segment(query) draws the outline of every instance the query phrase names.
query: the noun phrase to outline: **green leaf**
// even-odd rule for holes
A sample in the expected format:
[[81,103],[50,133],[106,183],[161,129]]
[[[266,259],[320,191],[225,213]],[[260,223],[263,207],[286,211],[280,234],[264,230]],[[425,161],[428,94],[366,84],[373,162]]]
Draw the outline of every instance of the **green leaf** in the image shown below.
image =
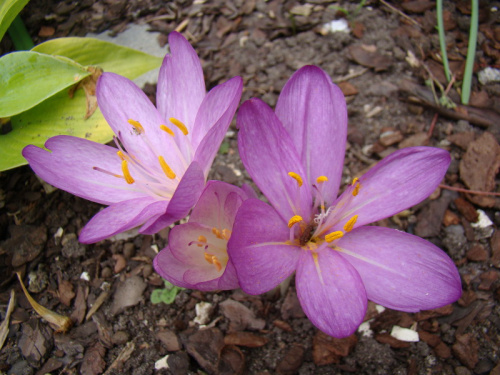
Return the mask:
[[137,50],[92,38],[73,37],[50,40],[35,47],[33,51],[54,55],[58,55],[67,57],[84,66],[98,66],[106,72],[114,72],[130,79],[134,79],[149,71],[158,67],[161,65],[163,58],[154,56]]
[[162,302],[166,304],[170,304],[174,302],[176,296],[183,288],[178,287],[164,280],[165,285],[165,289],[157,289],[153,291],[150,298],[152,303],[155,304]]
[[219,149],[219,154],[227,154],[229,151],[230,146],[229,142],[225,141],[223,141]]
[[20,12],[28,2],[30,0],[2,0],[0,3],[0,40],[2,39],[5,33],[15,18]]
[[4,170],[27,164],[21,153],[22,149],[28,144],[32,144],[42,147],[49,137],[62,134],[77,136],[105,144],[112,139],[113,133],[100,111],[96,110],[90,118],[84,119],[87,107],[85,93],[81,90],[76,90],[73,100],[69,97],[66,89],[29,110],[11,118],[12,131],[4,135],[0,135],[0,170]]
[[[87,104],[83,90],[78,89],[73,99],[69,98],[67,90],[62,91],[27,111],[12,117],[12,131],[4,135],[0,135],[0,171],[9,169],[26,164],[26,160],[22,157],[21,152],[26,145],[31,144],[42,147],[48,138],[58,135],[65,134],[89,139],[101,143],[106,143],[112,140],[113,132],[98,109],[89,119],[84,119],[86,112]],[[162,59],[139,51],[90,38],[80,38],[74,37],[50,40],[35,47],[33,51],[41,53],[64,56],[84,66],[98,66],[106,71],[116,73],[131,79],[137,78],[144,73],[161,65]]]
[[75,84],[90,74],[84,67],[67,58],[46,55],[37,52],[23,51],[10,53],[0,58],[0,87],[2,87],[3,93],[0,97],[0,118],[10,117],[32,108],[43,101],[64,89]]

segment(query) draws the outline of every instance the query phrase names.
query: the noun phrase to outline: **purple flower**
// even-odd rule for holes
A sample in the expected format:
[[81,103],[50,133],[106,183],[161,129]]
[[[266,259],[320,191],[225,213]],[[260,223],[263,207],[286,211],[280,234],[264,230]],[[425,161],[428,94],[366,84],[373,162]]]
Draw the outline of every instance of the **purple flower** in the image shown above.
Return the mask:
[[398,150],[380,162],[359,179],[355,179],[337,199],[337,194],[341,183],[347,128],[346,104],[342,93],[319,67],[306,66],[295,73],[284,87],[277,104],[275,114],[263,101],[252,99],[243,104],[238,115],[240,155],[247,170],[273,207],[256,199],[248,199],[242,204],[236,218],[228,248],[242,288],[247,293],[258,294],[268,291],[295,272],[298,297],[305,313],[318,328],[331,336],[346,337],[355,331],[364,318],[368,299],[389,308],[410,312],[440,307],[458,299],[461,293],[460,277],[453,262],[443,251],[423,239],[397,230],[365,225],[391,216],[424,200],[440,183],[450,162],[449,154],[439,148],[415,147]]
[[57,136],[49,139],[44,145],[49,151],[30,145],[23,150],[23,155],[37,174],[47,182],[80,197],[109,206],[95,215],[83,229],[79,238],[82,243],[93,243],[140,225],[140,233],[151,234],[186,216],[199,197],[203,189],[210,166],[237,108],[241,96],[242,80],[237,76],[206,93],[203,74],[200,62],[193,48],[181,34],[174,32],[169,35],[170,54],[166,55],[160,71],[157,89],[157,109],[144,93],[130,80],[112,73],[103,73],[98,82],[96,92],[98,104],[105,118],[115,133],[116,148],[69,136]]
[[193,209],[188,223],[176,226],[169,232],[169,246],[165,248],[154,258],[154,268],[163,278],[175,285],[186,288],[206,291],[217,290],[226,290],[240,288],[234,267],[227,254],[227,243],[231,233],[235,216],[243,201],[252,196],[251,192],[220,181],[209,181],[200,198]]

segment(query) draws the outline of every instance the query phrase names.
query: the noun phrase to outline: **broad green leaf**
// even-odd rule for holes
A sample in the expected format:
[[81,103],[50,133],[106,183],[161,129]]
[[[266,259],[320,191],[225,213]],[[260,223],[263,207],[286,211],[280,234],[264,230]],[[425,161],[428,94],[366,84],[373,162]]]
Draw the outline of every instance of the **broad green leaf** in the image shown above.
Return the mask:
[[151,293],[150,299],[153,304],[157,304],[161,302],[166,304],[170,304],[174,302],[176,295],[184,288],[177,287],[165,280],[164,281],[165,285],[165,289],[156,289]]
[[48,138],[61,134],[77,136],[105,144],[112,139],[113,132],[102,115],[99,109],[95,111],[91,117],[85,120],[86,108],[86,98],[83,90],[77,90],[72,100],[68,95],[68,89],[60,92],[33,108],[11,118],[12,131],[4,135],[0,135],[0,170],[5,170],[26,164],[21,152],[26,145],[31,144],[42,147]]
[[[26,145],[31,144],[42,147],[47,139],[53,136],[64,134],[85,138],[101,143],[105,143],[112,140],[113,133],[98,109],[88,120],[84,119],[87,106],[86,100],[83,90],[78,89],[73,99],[69,98],[67,89],[62,91],[27,111],[11,117],[12,131],[4,135],[0,135],[0,171],[9,169],[26,164],[26,160],[22,157],[21,152]],[[98,66],[105,71],[117,73],[131,79],[135,79],[144,73],[161,65],[162,58],[128,48],[95,39],[74,37],[50,40],[35,47],[33,51],[46,54],[62,56],[84,66]]]
[[130,79],[134,79],[151,70],[160,66],[163,59],[137,50],[92,38],[74,37],[69,37],[50,40],[35,47],[33,50],[39,52],[47,54],[64,56],[69,58],[84,66],[94,65],[102,68],[104,72],[114,72]]
[[30,0],[0,0],[0,40],[2,39],[5,33],[14,19],[20,12],[29,1]]
[[67,58],[48,55],[36,52],[23,51],[8,54],[0,58],[0,87],[2,87],[2,94],[0,98],[0,118],[10,117],[25,111],[31,108],[64,89],[77,83],[90,74],[84,67]]

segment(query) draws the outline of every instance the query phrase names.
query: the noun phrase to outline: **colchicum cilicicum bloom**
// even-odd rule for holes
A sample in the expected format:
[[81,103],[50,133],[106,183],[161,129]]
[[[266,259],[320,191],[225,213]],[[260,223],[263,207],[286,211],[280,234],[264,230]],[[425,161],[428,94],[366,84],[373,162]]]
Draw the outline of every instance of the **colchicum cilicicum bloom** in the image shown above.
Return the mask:
[[199,197],[204,187],[208,172],[238,105],[242,90],[242,81],[240,77],[235,77],[206,93],[202,67],[196,52],[181,34],[174,32],[169,35],[170,54],[166,55],[159,73],[157,92],[157,109],[134,82],[113,73],[104,73],[99,79],[96,90],[98,104],[105,118],[115,133],[116,148],[69,136],[57,136],[49,139],[44,145],[49,151],[30,145],[22,151],[34,171],[47,182],[80,197],[109,206],[95,215],[81,231],[79,240],[84,243],[92,243],[141,225],[140,233],[151,234],[186,216]]
[[255,193],[248,188],[243,189],[220,181],[209,181],[200,198],[193,209],[188,223],[175,226],[169,233],[169,243],[167,247],[160,251],[154,260],[154,267],[157,273],[165,279],[175,285],[186,288],[206,291],[235,289],[239,287],[238,281],[235,270],[227,254],[227,243],[231,235],[234,219],[240,206],[249,196],[254,197]]
[[363,321],[369,299],[386,307],[408,312],[437,308],[457,300],[461,293],[460,277],[452,260],[440,249],[419,237],[393,229],[365,225],[391,216],[422,201],[434,191],[444,176],[450,162],[450,155],[444,150],[428,147],[415,147],[398,150],[384,159],[358,179],[354,180],[337,199],[341,179],[347,132],[347,114],[345,100],[340,90],[319,67],[306,66],[295,73],[283,88],[274,112],[259,99],[251,99],[242,105],[238,115],[240,156],[248,172],[273,207],[256,199],[245,200],[238,212],[228,246],[230,257],[236,269],[242,290],[251,294],[259,294],[272,289],[295,271],[298,298],[306,315],[323,332],[339,338],[351,335]]

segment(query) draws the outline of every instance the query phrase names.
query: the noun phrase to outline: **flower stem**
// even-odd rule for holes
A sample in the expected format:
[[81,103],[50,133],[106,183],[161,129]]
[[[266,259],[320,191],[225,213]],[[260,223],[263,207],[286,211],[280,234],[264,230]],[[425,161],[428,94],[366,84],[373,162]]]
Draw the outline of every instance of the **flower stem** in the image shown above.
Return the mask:
[[462,86],[462,91],[461,98],[462,104],[467,105],[469,101],[471,91],[472,79],[476,48],[477,40],[478,24],[479,4],[478,0],[471,0],[471,20],[469,38],[467,55],[463,81]]
[[443,0],[437,0],[436,4],[437,20],[440,48],[441,50],[441,56],[445,74],[446,78],[448,82],[451,80],[451,76],[450,72],[448,59],[447,55],[445,35],[444,25],[443,18]]

